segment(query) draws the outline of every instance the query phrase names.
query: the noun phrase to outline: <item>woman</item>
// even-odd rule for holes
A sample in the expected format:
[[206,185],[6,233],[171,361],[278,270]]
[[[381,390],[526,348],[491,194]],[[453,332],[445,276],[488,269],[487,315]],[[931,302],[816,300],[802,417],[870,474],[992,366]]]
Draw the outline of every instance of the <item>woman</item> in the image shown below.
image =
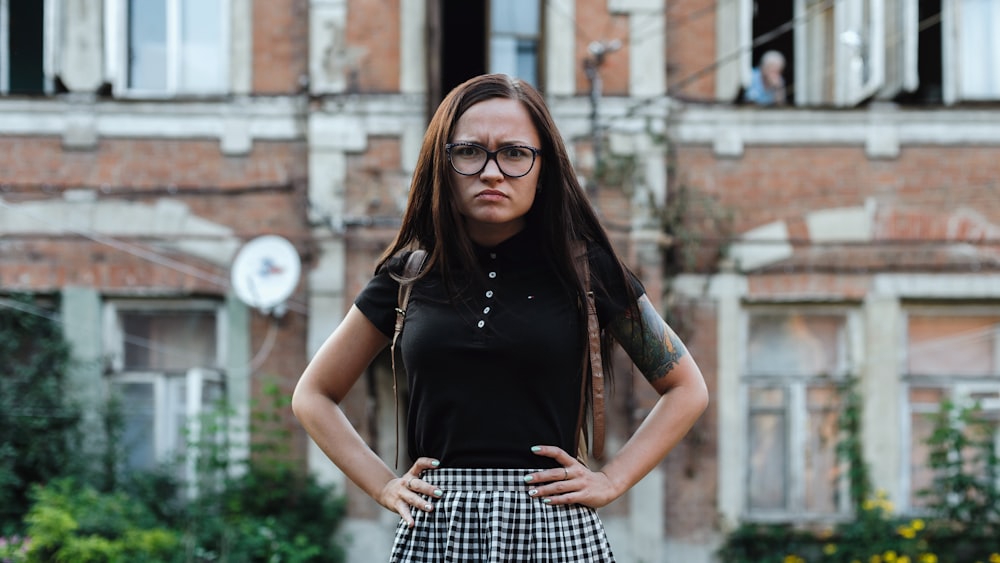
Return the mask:
[[[391,561],[614,561],[596,510],[618,498],[658,464],[691,427],[707,405],[707,389],[698,367],[614,252],[575,175],[560,136],[540,94],[528,84],[501,74],[473,78],[451,92],[435,113],[425,137],[399,234],[378,263],[377,273],[303,373],[293,396],[294,413],[325,454],[360,488],[400,518]],[[635,435],[599,470],[592,470],[576,458],[587,320],[580,298],[588,287],[594,291],[600,326],[620,343],[661,397]],[[416,461],[399,477],[363,440],[336,405],[393,337],[399,285],[408,252],[418,247],[427,251],[426,263],[412,282],[405,327],[397,343],[409,383],[408,449]],[[585,241],[591,279],[582,281],[574,264],[574,242]]]

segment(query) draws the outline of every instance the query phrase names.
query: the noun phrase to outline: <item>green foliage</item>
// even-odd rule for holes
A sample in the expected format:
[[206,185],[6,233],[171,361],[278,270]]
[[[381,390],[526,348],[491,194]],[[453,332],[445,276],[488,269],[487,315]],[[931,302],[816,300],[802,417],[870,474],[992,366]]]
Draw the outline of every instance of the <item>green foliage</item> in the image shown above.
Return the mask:
[[[66,384],[71,352],[53,315],[38,308],[28,296],[6,300],[10,305],[0,310],[0,563],[69,562],[341,562],[345,551],[332,539],[346,507],[343,498],[302,471],[292,455],[290,396],[272,384],[262,386],[265,403],[253,407],[250,455],[237,455],[229,437],[251,431],[240,427],[230,408],[223,404],[203,417],[186,438],[185,457],[151,471],[128,471],[124,465],[124,420],[120,406],[112,398],[102,411],[105,427],[104,451],[81,451],[77,427],[81,412],[65,399],[73,394]],[[192,482],[182,481],[179,469],[193,460],[196,471]],[[103,467],[103,474],[95,477],[86,467]]]
[[1000,490],[997,486],[999,464],[996,449],[996,429],[993,422],[985,418],[977,405],[960,407],[947,399],[934,417],[935,424],[933,433],[928,442],[930,449],[930,463],[935,475],[932,486],[920,494],[928,500],[930,509],[940,517],[976,532],[987,533],[1000,530]]
[[883,491],[872,492],[869,473],[862,456],[861,429],[861,399],[853,384],[846,388],[845,405],[839,421],[843,435],[837,451],[848,467],[853,518],[826,528],[804,526],[745,523],[729,534],[718,553],[720,560],[729,563],[979,563],[1000,563],[999,500],[997,486],[998,465],[995,447],[995,428],[976,407],[959,408],[945,400],[935,418],[935,430],[929,442],[931,452],[929,462],[935,473],[933,486],[923,494],[930,500],[927,518],[911,518],[895,514],[893,506]]
[[81,454],[76,446],[81,442],[77,428],[81,413],[79,408],[68,401],[66,374],[70,365],[70,348],[52,314],[38,307],[29,296],[19,295],[5,298],[9,306],[0,307],[0,531],[10,531],[17,528],[26,511],[29,489],[33,483],[43,482],[80,471]]
[[124,493],[101,493],[89,485],[79,485],[71,479],[56,480],[47,486],[35,485],[32,490],[34,503],[26,518],[28,536],[31,540],[25,560],[29,562],[108,562],[131,561],[171,561],[180,541],[176,534],[160,526],[148,509]]

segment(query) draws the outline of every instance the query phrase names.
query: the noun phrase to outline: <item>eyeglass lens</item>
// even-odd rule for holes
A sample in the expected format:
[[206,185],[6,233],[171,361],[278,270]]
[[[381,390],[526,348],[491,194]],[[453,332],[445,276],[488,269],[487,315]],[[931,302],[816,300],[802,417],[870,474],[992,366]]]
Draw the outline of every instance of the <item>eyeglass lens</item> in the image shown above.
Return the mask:
[[518,177],[526,175],[534,165],[535,153],[530,147],[516,146],[504,147],[491,152],[480,146],[471,144],[455,144],[450,146],[450,158],[452,165],[457,172],[464,175],[473,175],[481,173],[490,158],[494,158],[501,172],[505,175],[511,177]]

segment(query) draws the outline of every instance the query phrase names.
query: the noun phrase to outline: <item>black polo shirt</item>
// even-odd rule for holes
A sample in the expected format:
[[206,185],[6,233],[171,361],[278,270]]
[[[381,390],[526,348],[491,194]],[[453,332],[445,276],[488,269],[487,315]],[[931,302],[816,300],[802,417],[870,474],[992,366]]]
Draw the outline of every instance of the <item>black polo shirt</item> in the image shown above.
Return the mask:
[[[573,454],[579,408],[584,355],[577,296],[562,286],[527,229],[495,247],[476,249],[482,274],[454,280],[457,294],[451,296],[440,275],[433,270],[414,284],[407,309],[405,327],[398,343],[410,390],[407,429],[409,452],[413,457],[430,456],[450,467],[534,468],[555,467],[555,461],[532,454],[531,445],[556,445]],[[599,318],[602,327],[625,309],[627,299],[614,259],[598,246],[590,245],[589,256]],[[391,338],[393,333],[399,285],[384,267],[357,297],[355,304],[379,330]],[[386,267],[396,273],[402,272],[403,258],[391,260]],[[632,279],[638,296],[643,292],[638,280]]]

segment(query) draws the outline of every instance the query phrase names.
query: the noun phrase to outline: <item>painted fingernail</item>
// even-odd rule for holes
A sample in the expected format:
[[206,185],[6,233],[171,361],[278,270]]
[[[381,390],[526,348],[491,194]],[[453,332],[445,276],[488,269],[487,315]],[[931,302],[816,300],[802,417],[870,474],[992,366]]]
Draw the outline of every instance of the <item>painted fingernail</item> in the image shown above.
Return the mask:
[[425,504],[424,506],[424,510],[427,511],[431,511],[433,507],[432,506],[431,504]]
[[523,479],[525,483],[529,483],[533,481],[534,477],[533,475],[526,475]]
[[546,498],[541,500],[543,501],[542,502],[546,504],[550,504],[551,503],[551,499]]
[[539,452],[541,449],[541,447],[539,446],[532,446],[531,449],[532,452]]
[[439,497],[443,496],[443,491],[437,489],[433,491],[433,495],[437,497]]
[[440,466],[440,461],[436,460],[433,460],[431,463],[432,466],[436,467]]
[[538,494],[538,490],[534,489],[528,491],[529,496],[535,496]]

